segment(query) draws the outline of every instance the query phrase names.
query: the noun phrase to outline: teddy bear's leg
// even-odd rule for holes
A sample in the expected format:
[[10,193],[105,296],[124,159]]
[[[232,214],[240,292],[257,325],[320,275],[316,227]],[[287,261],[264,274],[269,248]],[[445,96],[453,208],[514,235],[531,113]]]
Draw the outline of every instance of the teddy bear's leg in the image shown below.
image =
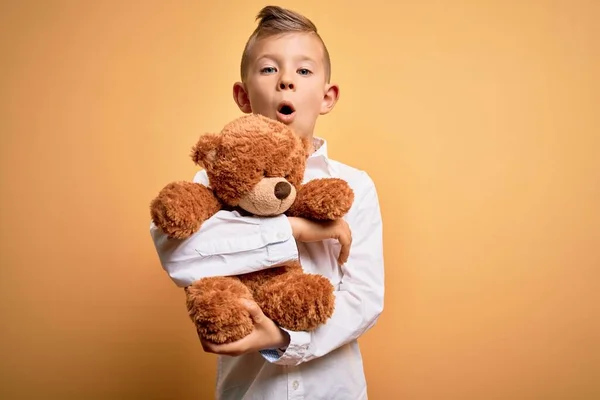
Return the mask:
[[185,288],[187,309],[190,317],[194,323],[199,335],[214,343],[221,344],[236,341],[248,335],[253,329],[253,322],[248,312],[241,303],[242,299],[254,300],[250,291],[237,277],[212,277],[201,279]]
[[151,203],[151,216],[154,223],[159,228],[171,238],[184,239],[190,236],[200,229],[201,224],[221,209],[221,204],[210,189],[198,183],[186,182],[174,182],[165,186]]
[[300,331],[311,331],[328,320],[331,316],[334,310],[335,299],[333,286],[328,279],[320,275],[303,273],[299,264],[296,262],[278,269],[280,273],[272,274],[268,279],[264,279],[261,285],[257,285],[253,292],[255,300],[261,308],[264,314],[270,318],[278,325],[289,330]]
[[289,216],[301,217],[318,220],[333,220],[338,219],[345,215],[349,210],[354,200],[354,193],[346,181],[336,178],[322,178],[310,181],[302,186],[298,192],[294,203],[290,209],[285,213]]

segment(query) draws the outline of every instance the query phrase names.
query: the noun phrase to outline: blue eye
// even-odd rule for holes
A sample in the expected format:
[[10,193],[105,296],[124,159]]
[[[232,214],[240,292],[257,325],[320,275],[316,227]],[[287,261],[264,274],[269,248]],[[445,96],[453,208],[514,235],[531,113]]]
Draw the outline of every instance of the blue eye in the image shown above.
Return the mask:
[[303,69],[299,69],[298,72],[300,75],[304,75],[306,76],[311,74],[312,72],[309,70],[305,68],[301,68]]
[[272,73],[276,72],[276,68],[272,67],[265,67],[261,69],[261,73],[271,74]]

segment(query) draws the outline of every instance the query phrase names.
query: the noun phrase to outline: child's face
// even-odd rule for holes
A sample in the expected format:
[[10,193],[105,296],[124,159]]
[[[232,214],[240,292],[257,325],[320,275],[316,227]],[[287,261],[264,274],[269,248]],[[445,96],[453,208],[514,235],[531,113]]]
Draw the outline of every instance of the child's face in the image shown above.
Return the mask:
[[234,98],[242,111],[248,113],[253,112],[282,122],[290,126],[299,136],[312,137],[318,115],[328,113],[334,106],[339,94],[338,86],[327,83],[323,48],[318,38],[314,34],[298,33],[292,33],[284,35],[264,38],[254,43],[251,50],[245,84],[237,82],[234,86]]

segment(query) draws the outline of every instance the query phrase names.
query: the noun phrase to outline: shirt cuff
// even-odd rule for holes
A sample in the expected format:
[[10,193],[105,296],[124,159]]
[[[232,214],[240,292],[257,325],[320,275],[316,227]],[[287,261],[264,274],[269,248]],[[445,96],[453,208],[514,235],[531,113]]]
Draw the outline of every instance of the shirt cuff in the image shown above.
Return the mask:
[[260,351],[263,357],[269,362],[281,365],[288,365],[292,366],[300,364],[309,348],[311,335],[309,332],[301,331],[291,331],[284,329],[290,336],[290,342],[285,350],[281,349],[268,349]]
[[282,356],[284,352],[282,350],[278,349],[263,349],[265,350],[260,350],[261,355],[270,362],[273,363],[279,360],[281,356]]

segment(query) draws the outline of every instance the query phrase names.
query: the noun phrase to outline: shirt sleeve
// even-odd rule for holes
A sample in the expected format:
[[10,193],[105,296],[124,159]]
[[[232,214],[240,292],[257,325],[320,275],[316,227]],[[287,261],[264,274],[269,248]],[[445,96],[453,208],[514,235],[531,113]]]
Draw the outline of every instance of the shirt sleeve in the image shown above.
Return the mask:
[[[161,264],[164,269],[177,286],[184,287],[203,277],[237,275],[257,271],[298,259],[298,251],[289,221],[285,215],[269,217],[243,216],[236,212],[221,210],[203,224],[198,232],[186,239],[180,240],[169,238],[151,222],[150,233]],[[194,177],[194,181],[208,186],[208,180],[203,170]]]
[[347,221],[351,229],[353,239],[347,263],[342,267],[342,281],[339,288],[335,293],[335,309],[333,315],[326,323],[312,332],[286,330],[290,336],[290,342],[286,349],[279,349],[260,351],[264,358],[272,363],[282,365],[298,365],[323,356],[348,343],[357,339],[375,324],[383,310],[384,296],[384,269],[381,214],[376,189],[370,177],[365,172],[367,185],[353,212],[349,213]]

